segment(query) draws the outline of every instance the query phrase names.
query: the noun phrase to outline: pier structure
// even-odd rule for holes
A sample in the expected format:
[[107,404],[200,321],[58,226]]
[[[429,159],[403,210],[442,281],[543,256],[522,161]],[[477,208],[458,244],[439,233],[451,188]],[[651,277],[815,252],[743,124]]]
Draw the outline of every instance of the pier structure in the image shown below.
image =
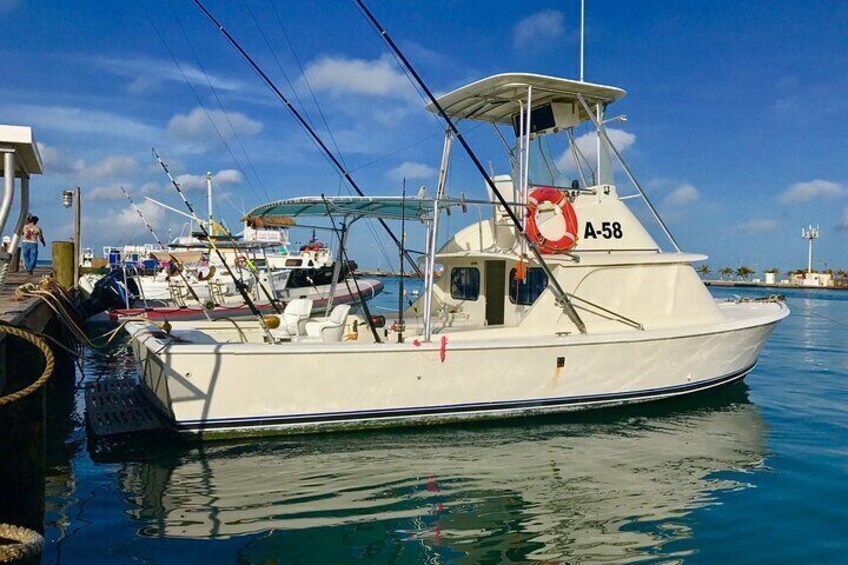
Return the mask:
[[806,228],[802,228],[802,238],[808,240],[808,265],[807,274],[813,274],[812,265],[812,258],[813,242],[819,238],[820,232],[818,225],[814,229],[811,224]]
[[[0,193],[0,235],[10,235],[10,241],[0,249],[0,344],[0,472],[0,528],[5,532],[21,527],[33,532],[43,532],[46,458],[48,450],[46,428],[62,428],[62,422],[71,421],[73,406],[74,364],[67,348],[57,348],[53,343],[67,343],[56,312],[43,297],[47,290],[29,284],[40,282],[50,269],[39,267],[34,276],[18,271],[19,250],[29,209],[30,177],[43,173],[42,159],[32,129],[26,126],[0,125],[0,174],[3,178]],[[9,556],[9,539],[0,539],[0,561]],[[27,292],[17,292],[23,285],[29,285]],[[61,403],[61,415],[57,418],[56,409]],[[22,339],[20,334],[28,334],[32,340]],[[37,340],[43,345],[33,346]]]
[[[42,159],[32,129],[26,126],[0,125],[0,154],[2,158],[3,191],[0,200],[0,235],[7,233],[9,227],[12,227],[11,241],[6,249],[0,249],[0,288],[4,284],[8,272],[17,270],[17,254],[29,209],[30,176],[43,173]],[[19,184],[19,213],[14,224],[9,223],[15,197],[15,184]]]

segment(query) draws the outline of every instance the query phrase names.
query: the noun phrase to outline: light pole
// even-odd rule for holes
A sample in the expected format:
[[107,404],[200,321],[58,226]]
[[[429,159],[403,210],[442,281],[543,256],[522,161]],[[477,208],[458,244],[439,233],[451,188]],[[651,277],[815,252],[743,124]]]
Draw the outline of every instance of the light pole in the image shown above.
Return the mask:
[[80,187],[76,186],[73,190],[64,190],[62,196],[62,202],[64,207],[68,208],[73,206],[74,224],[74,229],[73,242],[74,246],[73,281],[73,288],[79,289],[81,242],[81,196]]
[[813,243],[815,239],[819,238],[820,232],[818,225],[814,229],[811,224],[806,228],[802,228],[802,238],[808,240],[808,266],[807,273],[810,274],[812,273],[812,255]]

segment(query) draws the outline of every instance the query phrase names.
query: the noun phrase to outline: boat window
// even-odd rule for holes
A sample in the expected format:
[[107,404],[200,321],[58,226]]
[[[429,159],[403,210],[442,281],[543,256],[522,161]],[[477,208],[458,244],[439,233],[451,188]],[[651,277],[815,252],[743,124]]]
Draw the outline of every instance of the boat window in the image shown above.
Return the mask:
[[477,300],[480,289],[480,273],[478,269],[474,267],[458,267],[451,269],[451,295],[454,299],[465,300]]
[[542,268],[530,268],[524,281],[516,280],[516,268],[510,270],[509,281],[509,299],[513,304],[524,305],[532,305],[547,287],[548,283],[548,276]]
[[301,259],[287,259],[285,262],[285,266],[288,267],[294,267],[301,266],[302,262]]

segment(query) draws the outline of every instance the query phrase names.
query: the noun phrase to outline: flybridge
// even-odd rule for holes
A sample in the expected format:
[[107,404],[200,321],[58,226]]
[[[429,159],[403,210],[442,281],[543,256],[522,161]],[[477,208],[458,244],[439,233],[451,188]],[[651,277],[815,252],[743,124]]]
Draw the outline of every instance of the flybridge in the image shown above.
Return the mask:
[[[528,88],[532,90],[532,114],[530,131],[534,133],[559,128],[573,127],[592,118],[580,102],[581,96],[591,107],[598,104],[605,106],[624,97],[626,92],[619,88],[530,73],[506,73],[491,76],[469,84],[440,97],[437,101],[448,116],[454,119],[482,121],[511,125],[515,128],[516,136],[520,135],[519,124],[522,107],[527,101]],[[432,102],[426,107],[433,113],[438,111]]]

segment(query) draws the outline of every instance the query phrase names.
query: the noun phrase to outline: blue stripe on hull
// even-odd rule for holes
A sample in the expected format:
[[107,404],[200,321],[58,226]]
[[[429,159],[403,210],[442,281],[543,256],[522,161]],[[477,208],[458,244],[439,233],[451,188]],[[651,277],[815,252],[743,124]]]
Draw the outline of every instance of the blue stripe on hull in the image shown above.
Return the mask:
[[272,428],[276,426],[286,426],[336,424],[366,420],[376,421],[397,418],[431,418],[459,416],[465,413],[495,413],[501,411],[537,410],[550,412],[558,408],[566,408],[584,404],[618,404],[643,401],[695,392],[730,383],[745,377],[756,366],[755,362],[744,369],[714,378],[683,385],[656,388],[630,392],[527,400],[502,401],[434,406],[383,409],[358,411],[226,419],[214,419],[174,422],[176,429],[181,432],[213,432],[217,430],[241,428]]

